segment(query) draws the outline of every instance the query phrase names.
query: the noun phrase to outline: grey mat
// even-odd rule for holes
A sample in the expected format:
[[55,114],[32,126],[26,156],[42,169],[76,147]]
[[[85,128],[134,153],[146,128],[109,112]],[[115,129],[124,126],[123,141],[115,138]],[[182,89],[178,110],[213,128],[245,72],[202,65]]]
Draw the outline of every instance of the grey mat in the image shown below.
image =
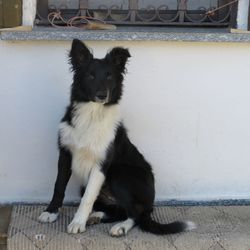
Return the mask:
[[176,220],[193,220],[197,225],[197,229],[191,232],[187,232],[180,234],[164,236],[158,236],[143,232],[136,227],[129,232],[128,235],[120,238],[113,238],[108,235],[109,229],[116,223],[108,224],[100,224],[87,227],[87,232],[80,234],[72,235],[66,234],[66,229],[72,218],[76,208],[67,206],[63,207],[58,220],[51,224],[44,224],[37,221],[37,216],[46,208],[42,206],[28,206],[20,205],[13,208],[11,223],[9,228],[8,241],[8,250],[31,250],[35,249],[58,250],[88,250],[92,249],[97,250],[126,250],[132,250],[137,249],[146,250],[167,249],[174,250],[178,249],[183,250],[218,250],[222,249],[235,250],[250,250],[250,206],[209,206],[211,207],[199,206],[168,207],[166,206],[156,207],[153,217],[158,221],[167,223]]

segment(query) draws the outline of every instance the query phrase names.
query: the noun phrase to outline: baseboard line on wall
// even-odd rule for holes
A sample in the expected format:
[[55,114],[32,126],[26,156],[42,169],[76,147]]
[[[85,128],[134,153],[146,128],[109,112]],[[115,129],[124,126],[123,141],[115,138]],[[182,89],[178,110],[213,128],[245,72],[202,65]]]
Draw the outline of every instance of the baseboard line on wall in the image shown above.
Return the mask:
[[227,199],[209,200],[178,200],[172,199],[174,200],[157,201],[156,200],[155,205],[160,206],[243,206],[250,205],[250,199]]
[[[155,201],[155,205],[158,206],[250,206],[250,199],[228,199],[208,200],[177,200],[174,199],[170,200],[159,200]],[[1,203],[0,201],[0,205],[48,205],[48,203],[44,202],[15,202]],[[64,202],[65,207],[66,206],[78,206],[80,202],[76,201],[74,202]]]

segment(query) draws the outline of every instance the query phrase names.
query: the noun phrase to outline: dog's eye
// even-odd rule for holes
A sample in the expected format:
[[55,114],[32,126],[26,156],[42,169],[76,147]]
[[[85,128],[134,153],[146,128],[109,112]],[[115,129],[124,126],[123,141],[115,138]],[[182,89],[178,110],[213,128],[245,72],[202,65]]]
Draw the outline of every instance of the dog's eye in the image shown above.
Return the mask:
[[107,74],[107,80],[112,80],[112,74],[108,73],[110,74]]
[[86,77],[88,80],[94,80],[95,78],[93,74],[87,74]]

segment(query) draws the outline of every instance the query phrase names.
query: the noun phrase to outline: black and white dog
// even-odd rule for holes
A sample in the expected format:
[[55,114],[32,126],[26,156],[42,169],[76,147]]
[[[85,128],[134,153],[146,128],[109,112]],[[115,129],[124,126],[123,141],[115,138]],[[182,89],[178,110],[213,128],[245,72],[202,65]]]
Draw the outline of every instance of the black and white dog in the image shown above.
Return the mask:
[[72,221],[68,227],[68,233],[75,233],[84,232],[86,228],[86,223],[122,221],[112,227],[109,234],[116,237],[126,234],[136,223],[142,230],[156,234],[163,234],[176,233],[191,229],[195,226],[192,222],[175,222],[168,224],[161,224],[152,220],[151,215],[155,196],[154,177],[151,167],[138,150],[129,140],[120,115],[119,104],[122,94],[122,84],[125,71],[125,66],[130,54],[128,50],[120,47],[113,48],[103,59],[95,59],[87,47],[81,41],[74,39],[70,53],[70,60],[74,74],[74,80],[72,86],[70,103],[60,124],[59,133],[59,148],[60,152],[58,164],[58,173],[55,185],[53,198],[46,210],[39,217],[40,222],[54,222],[58,216],[58,210],[62,205],[66,187],[72,172],[80,178],[84,188],[84,193],[77,211]]

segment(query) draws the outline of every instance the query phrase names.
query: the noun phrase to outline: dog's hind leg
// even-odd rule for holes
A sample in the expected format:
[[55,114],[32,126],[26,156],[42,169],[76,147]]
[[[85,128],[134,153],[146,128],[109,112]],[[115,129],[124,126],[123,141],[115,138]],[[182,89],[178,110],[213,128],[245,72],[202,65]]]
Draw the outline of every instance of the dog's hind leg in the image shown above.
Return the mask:
[[110,223],[127,219],[127,215],[125,210],[120,206],[115,204],[106,204],[102,202],[98,201],[96,201],[93,208],[95,210],[90,215],[87,222],[87,225],[91,225],[101,223]]
[[135,206],[135,205],[131,203],[127,203],[125,207],[127,216],[127,219],[114,225],[110,230],[109,234],[112,236],[116,237],[123,236],[127,234],[129,230],[131,230],[136,223],[137,219],[139,216],[140,212],[138,208],[140,206]]
[[110,223],[127,219],[127,214],[125,210],[120,205],[114,204],[105,204],[105,203],[98,200],[97,200],[94,205],[93,209],[96,211],[101,211],[105,213],[105,215],[101,220],[102,223]]
[[110,183],[111,191],[114,197],[118,204],[123,208],[127,215],[126,220],[115,225],[111,228],[110,233],[111,236],[117,236],[115,237],[126,235],[131,228],[136,224],[137,224],[140,217],[142,213],[145,213],[145,211],[152,211],[153,192],[153,188],[151,191],[151,183],[147,184],[147,180],[145,181],[141,178],[137,178],[138,174],[133,176],[133,171],[129,172],[127,168],[126,171],[122,168],[118,168],[114,175],[114,172]]
[[62,205],[65,193],[65,191],[66,187],[71,175],[71,163],[72,157],[70,152],[62,148],[61,147],[58,163],[58,173],[54,189],[54,192],[53,197],[49,205],[45,211],[39,216],[38,220],[42,222],[52,222],[56,220],[58,216],[58,210]]
[[93,212],[90,214],[86,224],[88,226],[101,223],[102,219],[103,219],[108,216],[104,213],[106,212],[99,211],[97,212]]
[[116,215],[110,214],[108,214],[102,211],[95,211],[91,213],[88,219],[87,224],[88,226],[101,223],[112,223],[118,221],[124,220],[127,216],[126,214],[122,215],[114,214]]
[[126,218],[128,219],[124,221],[114,225],[111,229],[109,233],[110,233],[111,236],[117,237],[121,236],[126,235],[129,230],[135,225],[135,221],[131,218]]

